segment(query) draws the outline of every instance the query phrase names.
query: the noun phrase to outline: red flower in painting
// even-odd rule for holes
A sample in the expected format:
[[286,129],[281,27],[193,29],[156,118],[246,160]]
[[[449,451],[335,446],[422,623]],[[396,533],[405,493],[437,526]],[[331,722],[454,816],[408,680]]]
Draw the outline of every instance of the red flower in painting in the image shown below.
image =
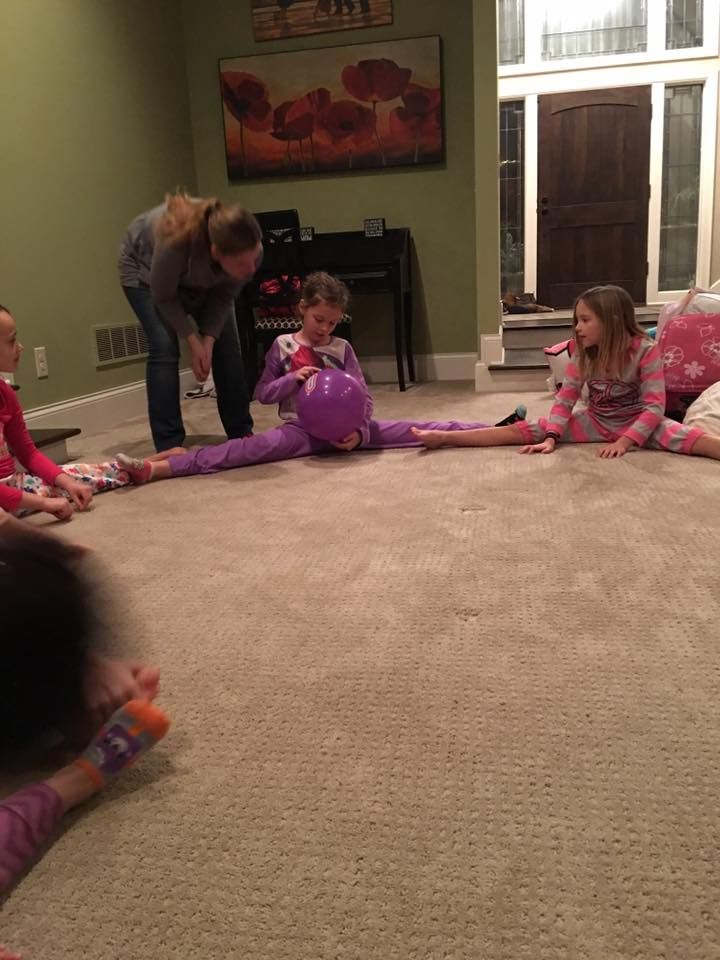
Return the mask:
[[360,61],[357,65],[346,66],[342,71],[341,80],[346,90],[357,99],[364,102],[386,102],[396,98],[403,93],[409,82],[412,71],[398,66],[394,61],[386,59]]
[[353,101],[341,100],[333,103],[323,115],[322,120],[324,129],[334,144],[343,147],[347,153],[348,165],[349,170],[353,165],[353,150],[358,147],[372,140],[376,133],[376,118],[373,111]]
[[414,84],[409,84],[402,96],[404,106],[395,108],[390,115],[390,129],[394,136],[401,139],[416,140],[423,136],[432,136],[440,131],[441,92],[439,88],[427,88]]
[[321,116],[329,108],[331,101],[331,93],[325,88],[318,88],[295,101],[287,115],[287,122],[292,122],[302,116],[310,116],[314,119]]
[[313,136],[320,123],[320,119],[329,107],[331,100],[330,92],[324,88],[319,88],[294,101],[286,101],[274,110],[272,135],[275,139],[288,142],[287,158],[288,166],[292,164],[290,148],[290,141],[298,141],[301,168],[305,170],[305,158],[301,142],[308,138],[310,142],[310,161],[314,167],[315,153]]
[[258,77],[242,72],[226,72],[221,74],[221,86],[222,98],[230,112],[240,125],[240,155],[244,172],[247,176],[247,162],[245,140],[245,128],[257,132],[267,131],[271,127],[273,120],[273,112],[268,97],[267,87]]
[[375,127],[375,117],[371,110],[349,100],[341,100],[333,103],[323,115],[323,126],[335,143],[352,140],[353,144],[360,144],[373,138]]
[[314,118],[312,114],[304,113],[297,115],[293,121],[289,115],[296,102],[292,101],[286,101],[275,109],[273,116],[273,127],[270,134],[277,140],[286,141],[304,139],[312,134],[314,127]]
[[266,85],[258,78],[250,74],[239,72],[225,72],[221,76],[222,97],[228,109],[232,115],[241,125],[258,132],[268,130],[272,123],[272,108],[268,98],[268,91]]

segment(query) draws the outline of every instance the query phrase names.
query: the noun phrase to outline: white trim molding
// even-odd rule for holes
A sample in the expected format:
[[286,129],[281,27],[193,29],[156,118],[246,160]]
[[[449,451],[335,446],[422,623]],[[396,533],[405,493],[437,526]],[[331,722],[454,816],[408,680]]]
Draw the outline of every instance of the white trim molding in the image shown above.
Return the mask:
[[[96,433],[110,428],[127,419],[147,415],[146,385],[144,379],[126,385],[27,410],[23,413],[27,422],[35,427],[57,428],[78,427],[85,434]],[[180,372],[180,382],[181,392],[190,388],[195,381],[191,370],[187,369]]]

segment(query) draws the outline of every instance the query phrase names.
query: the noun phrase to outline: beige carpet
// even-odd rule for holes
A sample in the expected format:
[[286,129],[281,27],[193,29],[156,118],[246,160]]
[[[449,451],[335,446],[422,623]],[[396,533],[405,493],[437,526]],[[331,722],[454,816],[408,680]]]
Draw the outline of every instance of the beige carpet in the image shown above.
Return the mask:
[[[718,551],[720,547],[720,463],[644,451],[609,463],[576,446],[547,457],[520,457],[514,450],[362,453],[276,464],[105,495],[60,533],[97,548],[125,608],[127,646],[163,667],[163,703],[175,721],[168,740],[101,799],[71,817],[63,834],[8,898],[0,922],[1,938],[34,960],[201,957],[205,960],[584,960],[720,958]],[[427,385],[403,395],[381,387],[377,409],[382,416],[497,418],[519,398],[477,396],[464,385]],[[74,452],[84,457],[144,447],[145,425],[140,419],[83,442]],[[212,400],[191,401],[187,419],[197,433],[218,431]],[[530,396],[531,414],[545,410],[546,399]],[[262,411],[260,425],[273,423],[273,411]]]

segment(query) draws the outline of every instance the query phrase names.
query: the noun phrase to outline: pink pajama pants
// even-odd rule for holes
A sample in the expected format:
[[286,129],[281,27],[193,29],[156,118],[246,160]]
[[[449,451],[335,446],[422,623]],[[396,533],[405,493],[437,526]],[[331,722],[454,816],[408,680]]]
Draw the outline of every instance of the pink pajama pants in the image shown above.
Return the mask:
[[65,810],[58,794],[44,782],[23,789],[0,801],[0,893],[12,883],[38,854],[56,828]]
[[[620,437],[629,424],[598,417],[587,410],[572,413],[560,442],[595,443],[593,442],[611,443]],[[684,425],[664,417],[645,445],[646,449],[666,450],[672,452],[689,454],[697,440],[705,434],[700,429]],[[522,432],[524,441],[529,444],[542,442],[549,427],[547,419],[541,418],[537,423],[519,421],[515,424]]]

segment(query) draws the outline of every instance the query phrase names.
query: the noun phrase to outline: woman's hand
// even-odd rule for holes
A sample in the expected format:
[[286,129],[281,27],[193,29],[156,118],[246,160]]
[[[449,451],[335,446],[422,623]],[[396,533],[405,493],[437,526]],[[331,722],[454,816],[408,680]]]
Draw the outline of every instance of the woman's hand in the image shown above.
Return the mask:
[[356,430],[342,440],[332,444],[336,449],[347,451],[351,451],[357,447],[361,442],[362,438],[360,433]]
[[519,452],[523,454],[532,454],[536,453],[549,454],[555,451],[556,442],[553,437],[548,437],[540,443],[525,446],[521,448]]
[[201,339],[205,350],[207,369],[207,376],[209,376],[212,368],[213,349],[216,342],[215,338],[209,335],[203,335]]
[[320,371],[320,368],[308,365],[302,367],[295,372],[296,380],[301,384],[307,381],[312,376]]
[[602,458],[615,458],[620,457],[626,454],[632,445],[632,442],[624,438],[620,438],[611,444],[601,447],[597,455]]
[[211,345],[209,355],[205,340],[209,338],[199,336],[195,334],[191,334],[187,339],[188,344],[191,352],[191,367],[194,375],[198,383],[204,383],[208,378],[210,370],[212,351]]
[[65,473],[61,473],[55,480],[55,486],[66,491],[70,496],[72,503],[81,511],[86,509],[92,501],[93,493],[91,488],[86,484]]

